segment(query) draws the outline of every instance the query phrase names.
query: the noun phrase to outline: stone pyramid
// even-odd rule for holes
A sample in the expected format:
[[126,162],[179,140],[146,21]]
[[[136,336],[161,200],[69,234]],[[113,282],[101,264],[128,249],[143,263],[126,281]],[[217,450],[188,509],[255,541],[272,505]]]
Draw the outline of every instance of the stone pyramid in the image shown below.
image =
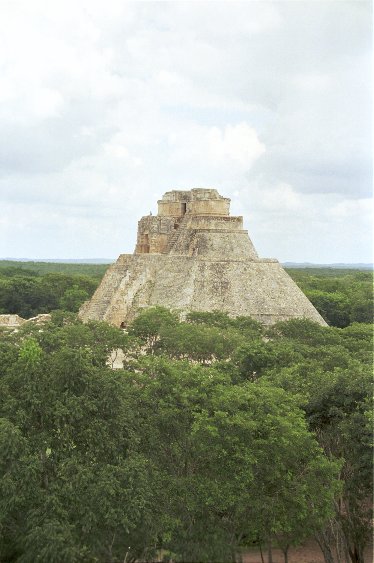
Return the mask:
[[82,306],[79,314],[82,320],[103,320],[115,326],[126,326],[143,308],[157,305],[183,312],[196,311],[223,311],[232,316],[250,316],[264,324],[272,324],[278,321],[304,317],[323,325],[327,324],[303,293],[284,270],[276,259],[260,259],[245,229],[243,230],[243,217],[231,217],[229,213],[230,199],[220,196],[216,189],[193,189],[189,191],[167,191],[158,203],[158,215],[142,217],[138,224],[137,242],[134,254],[123,254],[108,269],[100,285],[91,299]]

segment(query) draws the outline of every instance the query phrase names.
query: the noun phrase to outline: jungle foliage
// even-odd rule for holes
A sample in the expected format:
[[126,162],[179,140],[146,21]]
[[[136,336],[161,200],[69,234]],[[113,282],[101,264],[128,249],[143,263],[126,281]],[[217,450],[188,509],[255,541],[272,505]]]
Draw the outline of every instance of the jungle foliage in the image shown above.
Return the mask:
[[[231,319],[222,313],[192,313],[181,323],[176,313],[154,307],[143,312],[125,332],[102,323],[81,324],[73,313],[57,311],[43,330],[28,323],[17,332],[4,331],[0,337],[0,561],[10,562],[128,562],[156,560],[223,562],[240,560],[240,553],[250,546],[280,545],[286,561],[289,547],[315,536],[327,562],[363,563],[364,549],[370,537],[371,454],[370,450],[372,326],[357,322],[345,328],[322,327],[306,320],[285,321],[267,329],[250,318]],[[125,355],[123,369],[111,370],[106,363],[112,349],[121,349]]]
[[303,291],[329,325],[343,328],[354,322],[370,323],[373,319],[373,272],[369,270],[358,270],[323,268],[301,268],[288,270],[289,274]]
[[27,319],[42,313],[47,313],[53,310],[59,309],[77,313],[82,303],[91,297],[100,280],[83,275],[70,275],[58,273],[49,273],[41,276],[33,271],[13,269],[0,269],[0,314],[16,314]]

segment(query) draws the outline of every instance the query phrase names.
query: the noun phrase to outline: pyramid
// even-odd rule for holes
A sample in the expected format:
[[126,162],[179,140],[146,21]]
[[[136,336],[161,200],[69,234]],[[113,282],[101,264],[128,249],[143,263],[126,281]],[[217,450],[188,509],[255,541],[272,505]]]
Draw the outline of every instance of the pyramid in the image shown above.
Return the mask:
[[79,315],[82,320],[102,320],[119,327],[128,325],[145,307],[161,306],[184,313],[194,311],[221,311],[233,316],[249,316],[267,325],[294,318],[307,318],[322,325],[326,323],[303,293],[285,271],[276,259],[259,258],[246,230],[243,229],[243,218],[230,216],[230,199],[220,196],[216,189],[198,189],[186,191],[167,191],[158,203],[158,214],[145,216],[139,220],[136,248],[133,254],[122,254],[114,264],[109,267],[100,285],[91,299],[81,307]]

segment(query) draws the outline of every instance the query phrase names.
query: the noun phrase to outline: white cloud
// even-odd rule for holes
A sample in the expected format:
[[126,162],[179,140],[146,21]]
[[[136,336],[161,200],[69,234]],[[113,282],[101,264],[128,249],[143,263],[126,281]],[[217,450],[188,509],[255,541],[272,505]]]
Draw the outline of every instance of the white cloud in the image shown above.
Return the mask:
[[250,168],[251,164],[265,152],[265,145],[259,141],[256,131],[254,128],[243,122],[235,126],[230,125],[226,127],[222,135],[219,131],[218,146],[218,153],[220,157],[228,155],[232,159],[237,162],[246,169]]
[[345,199],[337,203],[331,210],[331,216],[335,218],[344,220],[351,219],[356,219],[356,217],[360,217],[362,222],[369,223],[371,219],[373,208],[373,200],[369,198],[365,198],[361,199],[354,200]]
[[254,128],[243,122],[235,125],[228,125],[224,128],[214,127],[204,127],[193,124],[170,133],[168,138],[171,148],[171,161],[181,167],[203,168],[207,166],[216,180],[217,174],[230,168],[234,174],[238,171],[248,171],[253,162],[265,152],[265,145],[261,143]]
[[[94,256],[100,250],[108,255],[132,249],[136,219],[149,210],[165,190],[203,185],[214,186],[232,199],[233,210],[249,217],[257,242],[265,252],[293,259],[292,253],[318,260],[318,253],[344,260],[355,260],[354,252],[363,252],[370,261],[370,243],[361,226],[371,188],[370,92],[368,87],[371,53],[370,3],[361,2],[139,2],[87,0],[56,2],[44,0],[15,0],[0,3],[0,171],[0,200],[5,211],[9,205],[24,227],[23,238],[7,230],[0,231],[6,254],[23,255],[24,241],[50,256]],[[42,217],[46,207],[57,234],[40,243],[46,224]],[[63,230],[81,244],[63,247]],[[348,244],[359,233],[360,247]],[[109,236],[111,227],[121,234],[118,238]],[[340,240],[333,231],[342,230],[347,218]]]
[[142,162],[141,158],[137,157],[131,156],[128,148],[122,144],[118,143],[112,141],[112,142],[103,144],[104,154],[115,159],[121,160],[131,165],[136,167],[141,166]]

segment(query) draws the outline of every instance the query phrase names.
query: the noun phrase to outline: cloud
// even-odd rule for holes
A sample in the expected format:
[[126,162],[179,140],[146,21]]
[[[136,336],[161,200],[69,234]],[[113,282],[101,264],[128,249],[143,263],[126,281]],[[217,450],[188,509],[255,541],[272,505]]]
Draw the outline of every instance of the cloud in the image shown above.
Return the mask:
[[254,128],[243,122],[235,125],[228,125],[224,128],[214,127],[205,127],[194,125],[170,133],[168,139],[171,150],[171,162],[180,168],[205,169],[214,170],[213,177],[225,172],[228,168],[247,171],[252,165],[265,151],[265,145],[261,143]]
[[[0,200],[4,210],[11,209],[28,231],[36,253],[42,251],[56,257],[115,253],[132,250],[137,218],[152,209],[162,193],[172,188],[187,188],[202,185],[213,186],[232,199],[233,210],[249,218],[263,252],[293,258],[293,253],[318,260],[318,253],[352,259],[359,250],[346,242],[340,246],[333,230],[342,228],[341,214],[349,213],[349,225],[344,230],[353,238],[360,231],[364,203],[371,194],[370,80],[371,44],[370,4],[366,2],[125,2],[118,0],[53,3],[43,0],[2,2],[0,9]],[[22,238],[7,230],[0,231],[7,255],[24,255]],[[57,234],[41,244],[46,212]],[[366,259],[370,260],[369,232],[359,236]],[[63,230],[81,243],[79,248],[63,244]],[[122,235],[110,237],[111,228]],[[337,240],[331,246],[320,241]],[[310,245],[310,232],[317,242]],[[29,217],[35,218],[31,229]]]
[[345,199],[338,202],[331,210],[331,216],[334,218],[340,219],[343,221],[355,219],[356,215],[357,216],[361,217],[361,221],[367,222],[371,215],[372,211],[373,204],[373,200],[369,198],[364,198],[366,199],[350,200]]

